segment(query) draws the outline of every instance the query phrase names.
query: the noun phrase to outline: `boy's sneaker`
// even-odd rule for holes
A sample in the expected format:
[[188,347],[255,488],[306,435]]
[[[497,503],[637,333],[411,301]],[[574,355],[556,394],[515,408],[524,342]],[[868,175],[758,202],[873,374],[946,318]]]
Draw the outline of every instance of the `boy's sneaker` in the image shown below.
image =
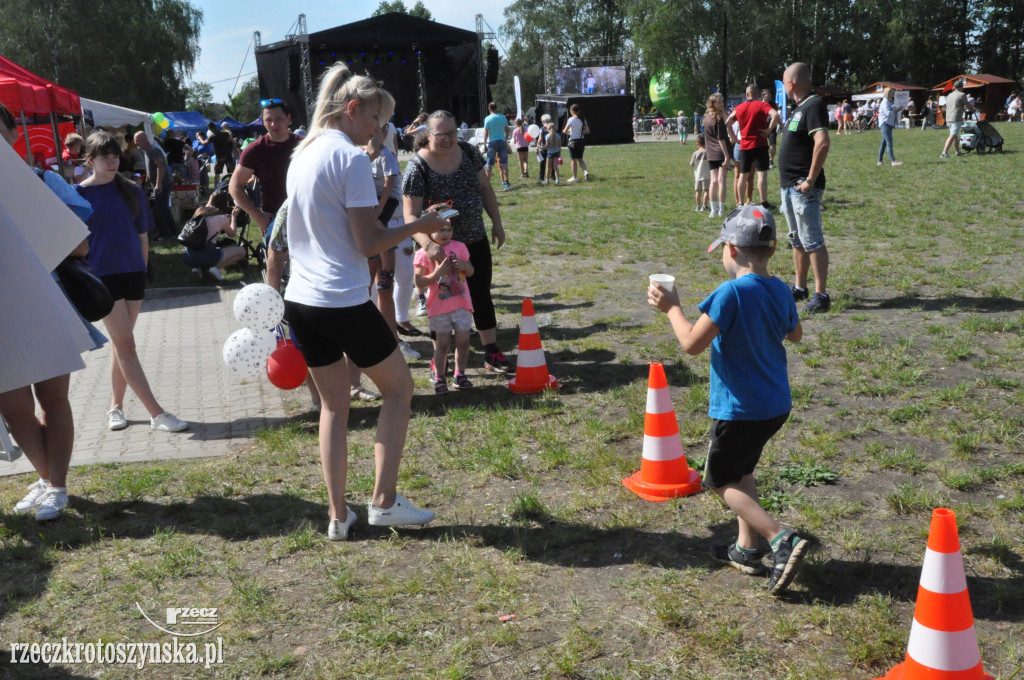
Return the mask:
[[778,546],[773,553],[773,567],[769,579],[768,586],[770,594],[777,595],[786,589],[793,581],[808,546],[808,542],[798,536],[791,530],[786,530]]
[[26,514],[38,508],[49,487],[47,481],[40,479],[28,488],[29,493],[20,501],[14,507],[14,512],[18,514]]
[[351,507],[346,506],[347,510],[346,520],[331,520],[328,530],[328,539],[334,541],[342,541],[347,540],[350,528],[359,519]]
[[419,298],[417,304],[416,315],[420,317],[426,317],[428,314],[427,307],[427,303],[425,298]]
[[49,521],[58,518],[64,509],[68,504],[68,496],[66,487],[49,487],[41,498],[35,517],[35,521]]
[[453,384],[453,388],[456,390],[465,390],[473,387],[471,381],[462,373],[457,372],[454,377]]
[[796,302],[808,299],[809,295],[808,289],[802,289],[798,288],[794,285],[791,285],[790,288],[792,294],[795,302]]
[[484,364],[484,368],[495,372],[508,373],[512,371],[512,367],[506,359],[503,353],[499,349],[499,351],[492,353],[485,354]]
[[831,304],[830,295],[815,293],[803,310],[806,313],[821,313],[829,311]]
[[120,406],[116,406],[108,412],[108,428],[113,431],[124,430],[128,425],[123,410]]
[[436,517],[433,511],[419,509],[408,500],[400,494],[396,494],[395,501],[391,507],[386,509],[380,508],[370,503],[368,513],[368,524],[374,526],[424,525],[432,521]]
[[408,361],[417,360],[421,358],[421,354],[410,347],[408,343],[404,341],[400,341],[398,344],[403,357]]
[[188,423],[179,419],[171,413],[166,411],[151,419],[151,429],[164,432],[180,432],[185,430],[189,427]]
[[714,559],[728,563],[729,565],[745,574],[752,575],[761,575],[769,571],[762,561],[765,551],[759,548],[753,553],[745,553],[737,547],[735,543],[729,544],[714,544],[709,552]]
[[439,396],[448,394],[449,391],[446,380],[443,378],[439,378],[434,381],[434,386],[435,394]]

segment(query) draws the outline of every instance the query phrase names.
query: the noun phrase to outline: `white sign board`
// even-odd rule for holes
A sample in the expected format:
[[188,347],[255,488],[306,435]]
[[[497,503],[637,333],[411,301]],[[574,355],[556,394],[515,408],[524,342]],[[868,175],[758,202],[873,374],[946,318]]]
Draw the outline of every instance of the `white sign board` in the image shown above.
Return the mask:
[[910,95],[909,91],[896,90],[894,94],[894,108],[899,109],[903,109],[907,107],[909,103]]

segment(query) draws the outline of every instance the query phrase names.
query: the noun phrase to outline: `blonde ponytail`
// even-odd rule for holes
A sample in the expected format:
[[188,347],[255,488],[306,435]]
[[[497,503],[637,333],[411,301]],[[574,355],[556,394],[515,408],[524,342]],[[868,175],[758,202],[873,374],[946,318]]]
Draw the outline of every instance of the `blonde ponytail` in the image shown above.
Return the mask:
[[338,62],[323,75],[320,85],[313,115],[308,131],[303,141],[298,145],[293,153],[294,159],[325,130],[331,128],[331,121],[345,111],[349,102],[355,100],[361,104],[375,98],[381,103],[380,120],[385,121],[389,120],[394,110],[395,101],[392,95],[377,84],[372,78],[353,74],[344,63]]

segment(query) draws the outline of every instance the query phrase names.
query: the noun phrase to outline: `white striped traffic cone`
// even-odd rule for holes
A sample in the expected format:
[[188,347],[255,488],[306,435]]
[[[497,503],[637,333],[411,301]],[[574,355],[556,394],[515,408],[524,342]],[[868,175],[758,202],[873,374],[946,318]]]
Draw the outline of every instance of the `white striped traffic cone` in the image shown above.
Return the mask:
[[637,473],[622,480],[623,485],[645,500],[658,502],[699,492],[702,488],[698,471],[689,468],[683,448],[675,413],[672,404],[663,364],[653,362],[650,366],[641,468]]
[[557,378],[549,374],[531,299],[525,299],[523,303],[519,343],[516,361],[516,375],[508,383],[509,389],[518,394],[536,393],[548,389],[558,389]]
[[905,662],[896,666],[885,676],[875,680],[993,680],[983,669],[966,581],[954,511],[938,507],[933,514]]

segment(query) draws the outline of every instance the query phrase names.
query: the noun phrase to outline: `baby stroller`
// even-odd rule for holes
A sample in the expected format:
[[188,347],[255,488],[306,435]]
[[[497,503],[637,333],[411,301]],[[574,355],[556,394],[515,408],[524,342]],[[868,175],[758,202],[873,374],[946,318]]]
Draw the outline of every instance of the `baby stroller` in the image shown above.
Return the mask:
[[[243,212],[237,221],[237,229],[234,240],[245,249],[245,258],[236,265],[239,269],[244,271],[253,262],[257,267],[262,269],[266,262],[266,246],[259,231],[252,222],[248,214]],[[250,184],[246,184],[245,190],[250,200],[259,205],[260,197]],[[230,181],[230,177],[221,181],[215,188],[215,191],[228,188]],[[234,207],[233,199],[230,206]],[[255,239],[251,236],[255,232]]]
[[959,135],[960,148],[965,152],[976,150],[980,155],[988,150],[1002,152],[1004,140],[992,124],[986,121],[976,121],[972,120],[963,122]]

